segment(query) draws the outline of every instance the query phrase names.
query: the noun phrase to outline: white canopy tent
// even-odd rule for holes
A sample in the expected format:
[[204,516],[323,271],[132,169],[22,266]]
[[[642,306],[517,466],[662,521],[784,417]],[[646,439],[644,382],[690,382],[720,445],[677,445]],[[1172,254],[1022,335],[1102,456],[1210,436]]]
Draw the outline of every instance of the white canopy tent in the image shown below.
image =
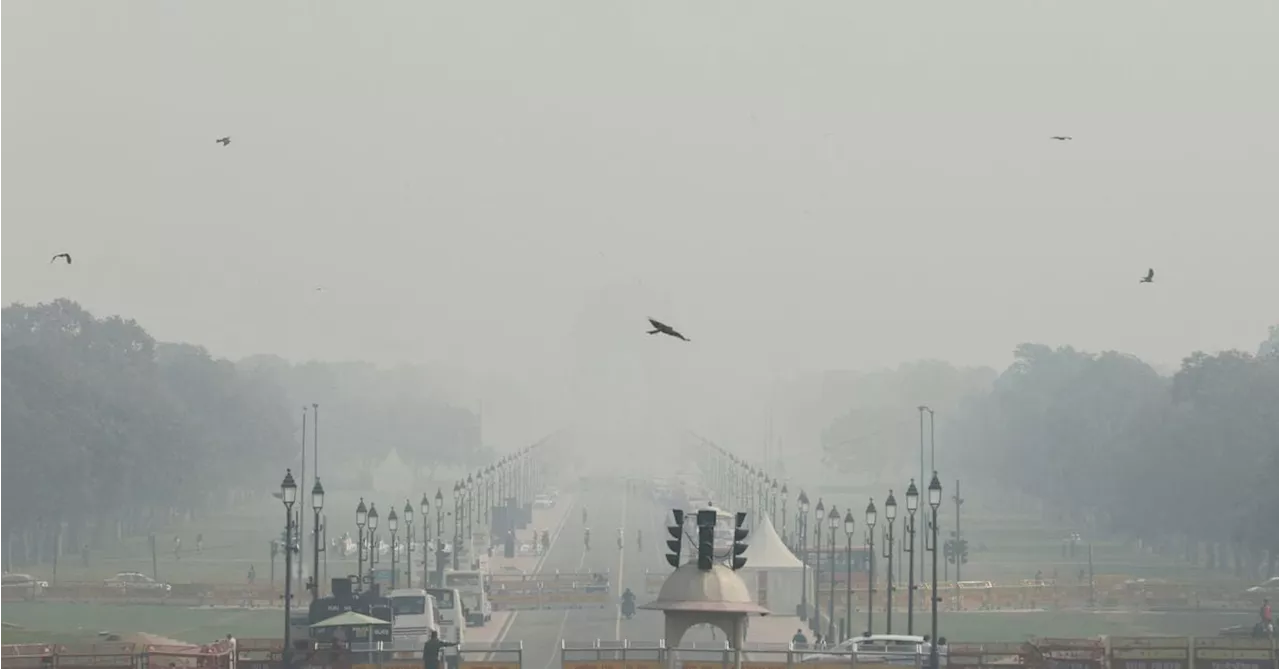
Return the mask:
[[755,529],[747,538],[747,548],[743,555],[748,560],[739,573],[750,589],[753,601],[779,615],[794,615],[802,599],[804,588],[803,564],[782,541],[768,517],[764,516],[759,520]]

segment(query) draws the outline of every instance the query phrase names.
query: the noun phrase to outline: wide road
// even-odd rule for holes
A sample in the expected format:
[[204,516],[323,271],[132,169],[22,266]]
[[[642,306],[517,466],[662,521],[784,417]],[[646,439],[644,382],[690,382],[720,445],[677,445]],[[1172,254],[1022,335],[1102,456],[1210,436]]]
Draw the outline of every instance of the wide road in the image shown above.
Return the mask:
[[[666,533],[665,526],[670,523],[670,511],[655,504],[647,481],[590,479],[577,494],[561,532],[554,540],[540,571],[545,573],[609,572],[614,604],[605,609],[574,609],[563,611],[516,611],[503,640],[524,642],[524,669],[552,669],[559,666],[561,639],[573,645],[588,645],[597,640],[629,640],[633,642],[655,642],[662,637],[662,613],[640,610],[632,620],[622,619],[617,603],[624,589],[630,587],[640,605],[647,603],[653,598],[645,593],[645,570],[667,572],[673,571],[664,558]],[[712,639],[710,629],[691,632],[686,640],[707,641]],[[591,549],[586,551],[583,540],[585,526],[591,529]],[[623,551],[617,548],[618,528],[623,528],[625,539]],[[636,529],[643,531],[643,550],[637,550]],[[587,521],[584,527],[582,510],[587,510]]]

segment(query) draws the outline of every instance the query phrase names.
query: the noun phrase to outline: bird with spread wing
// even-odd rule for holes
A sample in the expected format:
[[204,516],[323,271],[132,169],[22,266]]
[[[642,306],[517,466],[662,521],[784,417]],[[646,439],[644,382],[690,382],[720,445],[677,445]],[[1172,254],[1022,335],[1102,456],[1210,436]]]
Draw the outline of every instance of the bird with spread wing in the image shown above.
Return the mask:
[[222,137],[215,140],[215,143],[221,144],[225,147],[231,143],[231,138],[228,136]]
[[651,335],[661,333],[687,342],[692,340],[690,340],[670,326],[655,320],[651,318],[648,319],[654,329],[647,331]]
[[1154,269],[1149,268],[1147,273],[1145,277],[1140,278],[1140,283],[1152,283],[1154,278]]
[[52,256],[50,263],[51,264],[61,258],[65,259],[68,265],[72,264],[72,259],[71,254],[67,253],[60,253]]

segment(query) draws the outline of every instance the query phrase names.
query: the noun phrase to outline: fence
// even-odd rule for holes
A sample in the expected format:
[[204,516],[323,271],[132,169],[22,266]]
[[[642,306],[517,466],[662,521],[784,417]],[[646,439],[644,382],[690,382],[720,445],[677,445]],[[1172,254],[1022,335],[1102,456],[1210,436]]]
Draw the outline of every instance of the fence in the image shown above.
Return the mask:
[[79,645],[39,644],[3,645],[2,662],[5,668],[29,669],[146,669],[150,667],[163,667],[189,669],[231,669],[231,647],[229,642],[221,642],[212,645],[198,646],[142,645],[130,643],[106,643]]

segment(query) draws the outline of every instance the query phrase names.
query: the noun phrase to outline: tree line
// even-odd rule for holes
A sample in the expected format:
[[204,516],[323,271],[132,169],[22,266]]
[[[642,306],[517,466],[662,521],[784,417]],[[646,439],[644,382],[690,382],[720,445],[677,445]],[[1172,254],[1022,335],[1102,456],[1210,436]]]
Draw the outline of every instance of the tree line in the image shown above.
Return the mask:
[[7,447],[2,474],[6,564],[46,560],[58,544],[64,551],[157,529],[176,517],[215,512],[247,496],[266,495],[277,488],[285,466],[296,466],[301,444],[301,407],[318,401],[330,404],[320,436],[335,472],[377,460],[395,448],[410,463],[471,465],[489,461],[479,443],[479,418],[471,411],[446,404],[424,387],[422,372],[387,370],[357,363],[291,363],[268,355],[235,361],[215,357],[203,348],[190,344],[157,342],[139,323],[116,316],[98,318],[74,302],[64,299],[30,306],[16,303],[3,308],[3,440]]
[[[1192,352],[1173,375],[1163,375],[1136,357],[1112,351],[1099,353],[1027,343],[1016,347],[1013,364],[984,383],[982,370],[958,370],[941,363],[907,366],[874,385],[898,402],[928,403],[939,412],[938,446],[975,478],[992,480],[1038,500],[1054,515],[1103,532],[1119,533],[1184,554],[1193,562],[1252,575],[1261,564],[1270,576],[1276,572],[1278,459],[1280,437],[1276,327],[1255,351]],[[860,404],[833,421],[824,434],[825,458],[846,470],[873,459],[891,443],[916,442],[915,411],[875,412]],[[906,463],[915,462],[914,449],[908,449]],[[907,388],[911,393],[891,392],[892,388]]]

